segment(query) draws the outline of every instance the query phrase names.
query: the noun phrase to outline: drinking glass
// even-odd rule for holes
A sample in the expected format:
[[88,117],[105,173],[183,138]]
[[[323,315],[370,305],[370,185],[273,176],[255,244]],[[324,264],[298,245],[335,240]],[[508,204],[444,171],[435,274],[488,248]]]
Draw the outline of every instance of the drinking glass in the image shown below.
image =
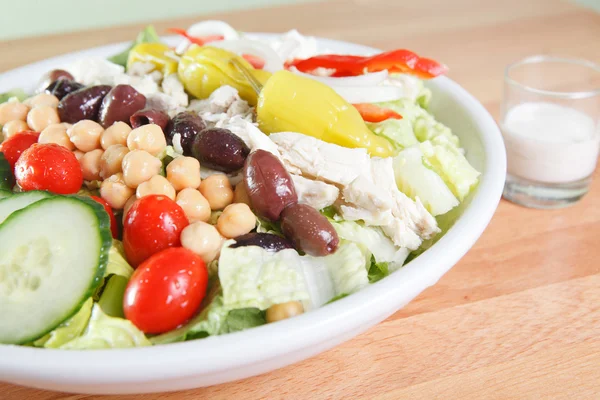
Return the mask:
[[510,65],[506,69],[504,79],[504,94],[500,124],[507,151],[508,173],[503,195],[506,199],[526,207],[541,208],[556,208],[570,205],[578,201],[587,193],[597,162],[600,149],[600,66],[585,60],[543,56],[532,56]]

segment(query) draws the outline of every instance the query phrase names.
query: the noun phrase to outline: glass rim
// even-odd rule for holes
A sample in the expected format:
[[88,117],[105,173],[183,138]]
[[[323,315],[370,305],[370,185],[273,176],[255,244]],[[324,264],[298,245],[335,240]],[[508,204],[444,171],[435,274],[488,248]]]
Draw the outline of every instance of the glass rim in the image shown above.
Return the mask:
[[528,64],[534,64],[544,62],[553,62],[577,65],[590,68],[600,75],[600,65],[588,60],[579,58],[572,58],[543,55],[533,55],[510,64],[505,68],[504,77],[505,82],[522,89],[536,94],[560,98],[575,99],[589,98],[600,95],[600,86],[589,90],[579,91],[556,91],[540,89],[523,84],[510,77],[510,71],[517,67]]

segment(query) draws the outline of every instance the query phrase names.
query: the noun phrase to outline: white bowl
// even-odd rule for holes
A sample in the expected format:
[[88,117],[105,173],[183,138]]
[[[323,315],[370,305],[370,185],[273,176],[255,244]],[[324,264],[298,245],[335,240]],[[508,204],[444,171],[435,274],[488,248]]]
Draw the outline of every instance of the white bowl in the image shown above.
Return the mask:
[[[303,360],[346,341],[385,319],[405,305],[426,288],[436,283],[474,244],[490,221],[500,199],[505,178],[506,162],[504,145],[495,121],[478,101],[452,80],[441,76],[427,83],[433,92],[432,110],[438,119],[450,127],[460,138],[469,160],[482,174],[480,184],[465,204],[462,215],[453,227],[431,248],[397,272],[357,293],[299,317],[242,332],[186,342],[153,347],[116,350],[67,351],[0,345],[0,379],[12,383],[58,391],[105,394],[116,394],[169,391],[207,386],[257,375]],[[15,87],[32,89],[41,75],[50,70],[83,56],[109,56],[124,49],[125,43],[120,43],[56,57],[4,73],[0,78],[0,93]],[[338,41],[319,39],[319,46],[340,53],[372,53],[376,49]],[[267,38],[273,35],[260,35]]]

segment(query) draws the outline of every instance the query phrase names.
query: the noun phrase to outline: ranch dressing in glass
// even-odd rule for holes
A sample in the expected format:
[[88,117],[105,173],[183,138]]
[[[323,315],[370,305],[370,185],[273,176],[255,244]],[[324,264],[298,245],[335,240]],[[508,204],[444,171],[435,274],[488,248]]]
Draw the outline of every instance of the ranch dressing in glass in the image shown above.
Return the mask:
[[564,183],[576,181],[590,176],[596,167],[600,145],[600,133],[591,117],[575,109],[547,102],[525,102],[513,107],[507,111],[502,126],[507,153],[508,163],[508,174],[534,181],[549,183]]

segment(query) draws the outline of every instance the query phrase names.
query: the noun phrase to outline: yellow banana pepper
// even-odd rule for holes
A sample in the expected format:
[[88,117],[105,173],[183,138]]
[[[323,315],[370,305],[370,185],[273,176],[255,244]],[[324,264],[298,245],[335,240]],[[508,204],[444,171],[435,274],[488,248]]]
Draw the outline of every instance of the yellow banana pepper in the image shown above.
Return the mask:
[[223,49],[207,46],[192,45],[183,55],[179,63],[178,74],[187,92],[196,97],[202,99],[209,97],[212,92],[224,85],[228,85],[237,89],[241,98],[247,101],[252,105],[256,105],[258,95],[246,79],[235,66],[230,63],[233,58],[243,64],[263,85],[272,75],[266,71],[254,69],[246,60],[236,54]]
[[129,69],[134,62],[148,62],[153,63],[157,71],[158,70],[163,73],[164,76],[177,72],[178,60],[173,51],[167,45],[160,43],[141,43],[137,45],[130,51],[127,62],[127,68]]
[[324,84],[315,80],[297,75],[287,71],[278,71],[267,81],[260,94],[257,109],[257,119],[261,130],[267,134],[288,131],[306,134],[327,142],[350,148],[366,148],[372,156],[386,157],[394,155],[394,149],[392,145],[387,139],[376,135],[368,129],[358,111],[331,88]]

